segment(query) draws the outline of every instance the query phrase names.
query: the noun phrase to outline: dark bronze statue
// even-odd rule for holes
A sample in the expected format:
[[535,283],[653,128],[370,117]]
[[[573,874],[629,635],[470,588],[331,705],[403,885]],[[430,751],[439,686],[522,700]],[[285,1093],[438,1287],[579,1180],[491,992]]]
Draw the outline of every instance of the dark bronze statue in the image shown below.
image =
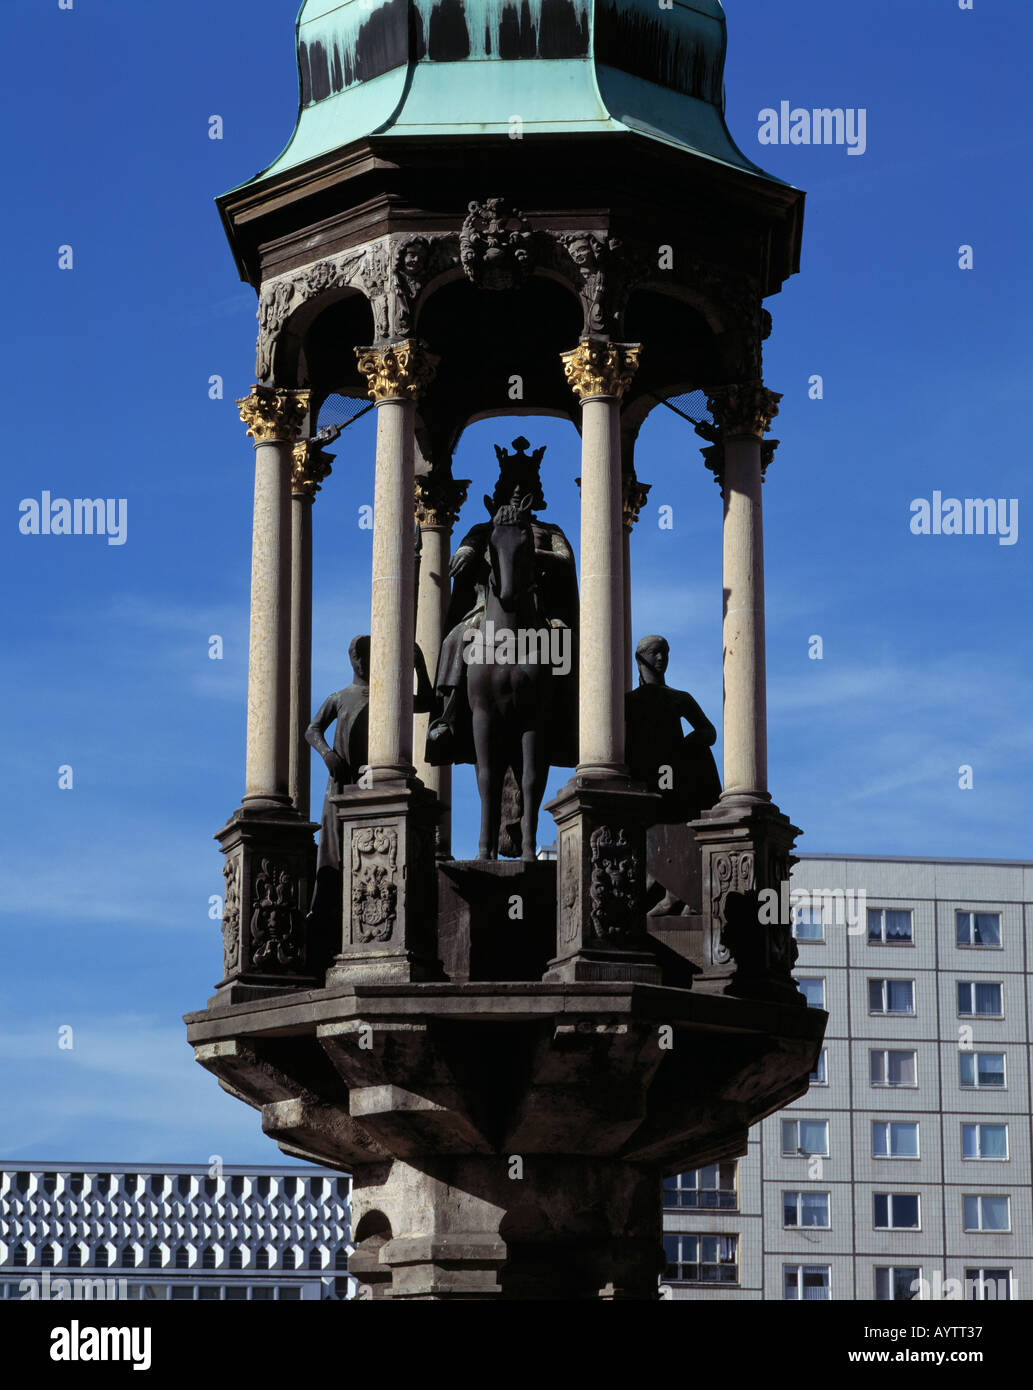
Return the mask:
[[[716,740],[716,730],[690,693],[667,687],[665,676],[671,654],[667,640],[652,634],[639,641],[635,655],[639,673],[639,686],[625,697],[626,727],[626,761],[633,778],[661,796],[660,812],[647,840],[647,903],[651,898],[650,916],[674,915],[685,910],[691,887],[685,868],[694,862],[692,834],[685,825],[717,802],[722,789],[711,749]],[[689,735],[683,732],[682,719],[693,727]]]
[[[311,916],[332,933],[340,916],[341,902],[341,871],[336,809],[331,798],[360,781],[367,766],[370,636],[362,635],[353,638],[348,648],[353,672],[352,684],[330,695],[315,714],[305,733],[305,739],[322,757],[329,773],[323,808],[317,856],[316,883],[311,906]],[[414,656],[417,687],[413,710],[418,713],[429,712],[433,706],[434,698],[422,651],[416,646]],[[325,740],[325,731],[336,721],[332,748]]]
[[496,447],[501,472],[492,496],[483,498],[491,520],[473,527],[457,548],[450,567],[453,589],[435,681],[440,709],[428,732],[426,759],[432,765],[469,762],[476,764],[482,811],[478,857],[494,860],[500,854],[534,859],[538,810],[550,766],[573,766],[577,757],[577,657],[578,597],[573,549],[561,529],[534,516],[546,506],[538,473],[544,448],[528,454],[528,440],[518,437],[512,454]]

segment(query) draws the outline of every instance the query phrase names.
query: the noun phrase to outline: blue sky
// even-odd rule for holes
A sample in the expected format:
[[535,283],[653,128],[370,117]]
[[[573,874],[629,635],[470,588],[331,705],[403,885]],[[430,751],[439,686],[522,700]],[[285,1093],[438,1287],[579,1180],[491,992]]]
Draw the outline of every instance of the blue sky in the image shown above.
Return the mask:
[[[171,8],[124,0],[79,0],[72,12],[45,1],[3,7],[6,216],[5,429],[8,461],[0,494],[7,678],[0,689],[6,756],[0,1004],[0,1154],[5,1158],[247,1162],[280,1160],[252,1114],[194,1065],[178,1016],[204,1003],[218,974],[221,948],[207,899],[221,888],[220,857],[211,837],[238,803],[243,787],[252,454],[232,401],[252,383],[255,295],[238,280],[212,200],[272,161],[289,138],[296,112],[292,0],[187,0]],[[741,148],[764,167],[808,191],[802,272],[773,300],[765,378],[786,396],[773,433],[783,441],[765,487],[771,788],[803,831],[804,851],[1028,858],[1031,770],[1029,460],[1031,165],[1028,89],[1033,13],[1024,1],[907,0],[832,7],[824,0],[729,0],[728,123]],[[671,682],[690,689],[720,724],[720,499],[689,426],[658,409],[640,436],[637,470],[654,488],[634,538],[634,632],[663,631],[673,643]],[[373,414],[338,441],[336,472],[317,502],[315,701],[346,681],[348,638],[368,628],[369,535],[355,527],[357,505],[372,498]],[[549,510],[576,539],[577,434],[559,421],[484,422],[466,432],[454,465],[477,500],[492,481],[493,446],[521,432],[546,445]],[[41,495],[127,498],[128,541],[19,535],[19,502]],[[867,149],[758,145],[758,112],[780,104],[866,108]],[[910,501],[945,496],[1019,498],[1019,541],[910,534]],[[457,851],[472,852],[473,784],[468,770],[455,779],[470,808],[457,821]],[[657,528],[658,505],[674,506],[674,530]],[[74,271],[58,270],[58,247],[73,246]],[[224,660],[208,660],[209,635],[223,636]],[[211,375],[225,377],[225,399],[208,399]],[[208,139],[210,115],[223,116],[224,140]],[[973,246],[974,270],[958,269],[960,245]],[[824,377],[824,400],[808,399],[811,375]],[[810,636],[823,637],[824,660],[808,659]],[[973,789],[959,790],[960,765],[972,766]],[[60,766],[73,767],[73,789],[59,790]],[[57,1047],[64,1025],[74,1029],[74,1048]]]

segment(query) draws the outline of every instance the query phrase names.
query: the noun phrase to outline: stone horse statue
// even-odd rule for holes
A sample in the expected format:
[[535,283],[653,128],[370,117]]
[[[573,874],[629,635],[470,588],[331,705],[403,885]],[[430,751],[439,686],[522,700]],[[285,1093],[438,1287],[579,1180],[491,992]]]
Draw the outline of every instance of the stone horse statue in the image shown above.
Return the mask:
[[574,766],[577,754],[577,649],[578,605],[576,569],[571,545],[559,527],[534,516],[545,507],[538,471],[543,449],[529,455],[527,440],[520,438],[512,456],[499,449],[500,476],[492,496],[483,498],[491,520],[474,526],[457,547],[450,570],[453,590],[435,681],[438,709],[428,731],[426,758],[431,765],[471,762],[476,766],[482,813],[478,854],[484,860],[508,855],[529,862],[535,858],[537,819],[550,766]]

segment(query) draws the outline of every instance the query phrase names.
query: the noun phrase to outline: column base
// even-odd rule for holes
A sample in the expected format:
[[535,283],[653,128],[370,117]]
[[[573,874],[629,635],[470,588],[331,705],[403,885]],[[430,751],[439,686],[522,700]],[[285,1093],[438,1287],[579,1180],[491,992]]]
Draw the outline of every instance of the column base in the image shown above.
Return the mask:
[[805,1006],[805,1001],[791,974],[798,952],[789,923],[764,910],[768,902],[781,902],[782,885],[788,881],[795,859],[791,851],[800,832],[772,801],[739,796],[720,803],[691,824],[702,858],[703,972],[693,981],[694,992],[770,1001]]
[[547,982],[620,980],[660,984],[661,974],[646,927],[644,898],[646,873],[645,832],[660,798],[623,776],[591,780],[579,771],[547,807],[558,825],[557,951],[542,979]]
[[340,948],[327,973],[326,985],[436,981],[445,979],[436,944],[437,884],[434,850],[436,821],[441,809],[437,800],[414,776],[381,782],[370,788],[351,787],[332,799],[337,807],[342,881],[342,916]]

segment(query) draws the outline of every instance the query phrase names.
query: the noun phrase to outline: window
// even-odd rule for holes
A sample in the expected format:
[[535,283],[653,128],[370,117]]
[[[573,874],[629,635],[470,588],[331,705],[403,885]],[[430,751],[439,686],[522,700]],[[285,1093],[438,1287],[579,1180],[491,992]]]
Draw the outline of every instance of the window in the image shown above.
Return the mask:
[[233,1196],[239,1198],[244,1195],[245,1185],[245,1180],[243,1176],[238,1175],[231,1178],[230,1188]]
[[870,1050],[870,1084],[874,1087],[913,1087],[917,1085],[917,1057],[915,1051],[877,1050]]
[[28,1267],[28,1252],[27,1247],[23,1244],[14,1246],[12,1264],[16,1267]]
[[93,1176],[91,1185],[92,1191],[101,1195],[105,1195],[109,1192],[111,1184],[111,1175],[108,1173],[98,1173]]
[[829,1122],[825,1120],[782,1120],[782,1156],[829,1156]]
[[1008,1159],[1008,1129],[1006,1124],[973,1123],[962,1125],[962,1159],[1001,1161]]
[[796,983],[806,999],[808,1008],[825,1009],[825,979],[821,977],[806,977],[797,979]]
[[256,1188],[259,1196],[264,1199],[268,1199],[271,1189],[271,1179],[267,1176],[258,1177]]
[[737,1187],[737,1164],[733,1161],[719,1164],[714,1164],[665,1179],[663,1186],[663,1204],[665,1208],[682,1208],[736,1210],[738,1206]]
[[308,1263],[309,1270],[318,1270],[323,1268],[323,1264],[322,1251],[318,1248],[314,1248],[309,1252]]
[[270,1287],[257,1287],[253,1286],[251,1290],[251,1297],[252,1301],[269,1301],[273,1300],[274,1294],[274,1289]]
[[828,1085],[827,1048],[822,1048],[814,1071],[810,1073],[809,1080],[811,1085]]
[[292,1271],[297,1268],[297,1259],[296,1252],[292,1249],[288,1249],[283,1252],[282,1261],[282,1269]]
[[241,1270],[243,1267],[243,1255],[240,1248],[234,1247],[229,1251],[228,1267],[233,1270]]
[[911,910],[868,909],[867,915],[868,929],[868,940],[870,944],[913,944],[913,923]]
[[94,1256],[94,1267],[99,1268],[105,1268],[109,1267],[110,1259],[110,1253],[108,1247],[103,1245],[96,1248]]
[[785,1228],[830,1228],[830,1194],[826,1192],[802,1191],[786,1191],[782,1193],[783,1203],[783,1224]]
[[181,1174],[178,1178],[176,1184],[176,1189],[180,1197],[187,1199],[191,1196],[192,1179],[189,1174]]
[[1003,985],[999,982],[959,982],[957,984],[958,1017],[1003,1017]]
[[73,1245],[69,1250],[68,1255],[68,1266],[71,1268],[82,1268],[83,1251],[80,1245]]
[[256,1252],[255,1263],[255,1268],[261,1270],[268,1270],[270,1267],[270,1257],[269,1252],[266,1248],[261,1248]]
[[1010,1231],[1010,1199],[1009,1195],[985,1194],[963,1196],[963,1220],[964,1230],[976,1232]]
[[202,1255],[202,1269],[215,1269],[217,1266],[217,1258],[216,1251],[213,1247],[209,1246],[204,1248]]
[[869,1014],[896,1014],[915,1015],[914,997],[915,980],[903,979],[869,979]]
[[873,1225],[875,1229],[920,1229],[920,1202],[918,1194],[882,1193],[874,1193],[873,1198]]
[[346,1247],[338,1247],[335,1253],[334,1268],[338,1271],[346,1271],[348,1262],[348,1252]]
[[969,1298],[974,1301],[993,1300],[1008,1301],[1012,1299],[1011,1269],[1006,1268],[965,1268],[965,1282]]
[[57,1173],[47,1173],[43,1174],[42,1185],[42,1189],[45,1194],[50,1195],[55,1193],[57,1185]]
[[19,1193],[23,1195],[27,1194],[31,1181],[31,1174],[26,1171],[21,1171],[16,1173],[14,1185]]
[[792,935],[798,942],[824,942],[824,931],[823,908],[819,906],[800,906],[792,907]]
[[738,1268],[738,1235],[708,1234],[664,1235],[664,1247],[667,1263],[665,1279],[684,1282],[737,1284],[739,1279]]
[[917,1122],[885,1122],[877,1121],[872,1123],[872,1156],[876,1158],[919,1158],[919,1126]]
[[121,1256],[121,1268],[137,1268],[137,1253],[134,1247],[128,1246],[123,1249]]
[[787,1265],[783,1267],[784,1283],[784,1301],[828,1301],[830,1297],[831,1271],[828,1265]]
[[1001,913],[957,912],[956,914],[956,942],[959,947],[972,947],[1001,948]]
[[54,1267],[55,1263],[54,1246],[47,1244],[41,1248],[41,1267]]
[[189,1268],[189,1249],[183,1245],[177,1248],[175,1256],[175,1268],[180,1269],[184,1269]]
[[277,1295],[279,1301],[289,1300],[298,1302],[301,1298],[301,1291],[300,1287],[281,1287],[278,1288]]
[[959,1082],[963,1088],[1004,1088],[1006,1084],[1005,1069],[1005,1054],[986,1052],[959,1052]]
[[163,1252],[160,1246],[151,1246],[148,1253],[148,1268],[163,1268]]
[[204,1193],[207,1198],[213,1198],[216,1196],[218,1187],[218,1179],[213,1177],[206,1177],[203,1186]]
[[922,1276],[920,1267],[875,1267],[875,1301],[912,1301],[920,1298],[919,1282]]
[[81,1173],[70,1174],[69,1183],[69,1189],[72,1193],[78,1195],[83,1193],[85,1182],[85,1175]]

